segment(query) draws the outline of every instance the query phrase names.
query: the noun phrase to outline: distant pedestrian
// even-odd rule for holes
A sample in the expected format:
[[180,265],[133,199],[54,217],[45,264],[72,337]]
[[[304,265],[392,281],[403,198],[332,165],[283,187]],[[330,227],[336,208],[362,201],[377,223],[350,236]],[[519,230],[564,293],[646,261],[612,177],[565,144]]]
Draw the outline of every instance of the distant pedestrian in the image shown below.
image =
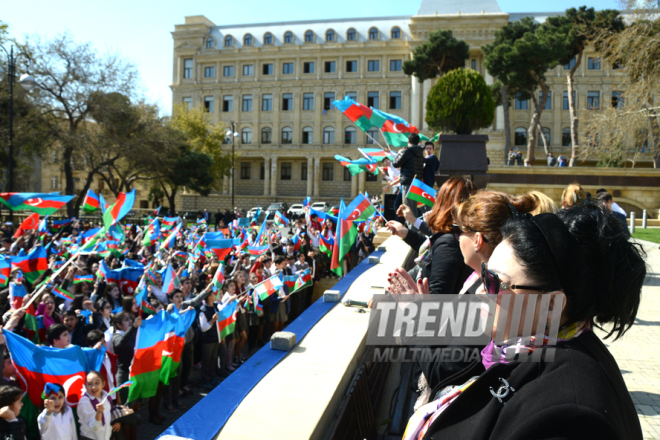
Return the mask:
[[555,157],[554,156],[552,152],[549,152],[547,158],[547,162],[548,166],[553,167],[557,165],[557,158]]
[[439,160],[435,155],[433,142],[425,142],[425,156],[424,165],[423,182],[427,185],[433,188],[435,183],[435,175],[439,167]]

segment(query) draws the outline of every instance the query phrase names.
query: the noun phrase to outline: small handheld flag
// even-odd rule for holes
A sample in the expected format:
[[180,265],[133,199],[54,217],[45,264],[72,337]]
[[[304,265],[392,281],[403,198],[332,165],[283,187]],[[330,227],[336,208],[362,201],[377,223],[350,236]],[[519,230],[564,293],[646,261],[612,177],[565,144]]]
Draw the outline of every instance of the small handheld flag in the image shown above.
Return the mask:
[[74,296],[72,294],[58,286],[52,289],[52,293],[57,296],[63,299],[72,301],[74,300]]
[[135,383],[132,381],[128,381],[116,387],[115,387],[108,391],[106,396],[101,403],[104,403],[110,395],[117,393],[120,389],[127,388],[133,385]]
[[42,393],[42,399],[46,400],[51,394],[56,394],[56,395],[63,389],[61,385],[52,383],[51,382],[47,382],[44,387],[44,391]]

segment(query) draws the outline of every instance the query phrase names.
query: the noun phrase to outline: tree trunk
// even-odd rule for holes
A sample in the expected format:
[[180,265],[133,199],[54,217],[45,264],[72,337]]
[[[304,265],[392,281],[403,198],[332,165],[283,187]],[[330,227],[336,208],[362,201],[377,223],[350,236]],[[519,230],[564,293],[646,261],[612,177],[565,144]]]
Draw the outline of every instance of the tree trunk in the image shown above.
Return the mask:
[[579,145],[578,142],[578,121],[576,113],[575,103],[573,99],[574,79],[574,74],[578,67],[580,66],[583,52],[580,48],[575,66],[567,73],[568,98],[570,119],[571,139],[571,157],[569,163],[569,167],[573,167],[577,158]]
[[[73,174],[72,162],[72,158],[73,148],[69,145],[65,145],[63,153],[64,170],[65,178],[65,194],[68,195],[75,194],[75,184]],[[70,201],[67,205],[67,216],[70,218],[74,216],[74,202]]]
[[547,141],[544,135],[541,124],[539,122],[538,129],[540,134],[540,138],[543,140],[543,144],[546,157],[548,156],[550,151],[549,150],[547,143]]
[[654,168],[660,168],[660,124],[658,121],[658,116],[656,111],[652,109],[649,113],[649,120],[651,127],[651,135],[653,142],[653,162]]
[[507,164],[508,158],[508,152],[512,145],[511,138],[510,122],[508,96],[508,86],[503,85],[501,89],[501,93],[503,110],[503,124],[505,137],[504,152],[504,163]]
[[540,103],[538,102],[533,91],[532,94],[532,98],[535,107],[531,122],[528,131],[527,154],[527,162],[530,166],[534,159],[534,148],[536,141],[535,131],[540,122],[540,118],[547,101],[549,88],[542,80],[539,83],[541,87],[542,94]]
[[176,210],[175,207],[175,198],[177,191],[177,187],[173,186],[170,188],[172,189],[171,193],[167,191],[166,185],[165,185],[161,183],[161,186],[169,204],[169,208],[172,215],[175,215]]

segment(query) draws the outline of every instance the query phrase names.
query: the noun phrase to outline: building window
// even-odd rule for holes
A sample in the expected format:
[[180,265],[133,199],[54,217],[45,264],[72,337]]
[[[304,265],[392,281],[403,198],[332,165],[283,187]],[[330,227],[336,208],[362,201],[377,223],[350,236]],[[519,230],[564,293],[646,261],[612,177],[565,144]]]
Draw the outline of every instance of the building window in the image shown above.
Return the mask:
[[188,110],[191,110],[192,108],[192,97],[184,97],[183,100],[184,105],[186,105]]
[[302,164],[301,162],[301,181],[307,181],[308,171],[307,162],[303,162]]
[[569,128],[565,128],[563,129],[562,130],[562,146],[565,147],[570,147],[572,146],[571,135],[571,129]]
[[265,144],[270,144],[272,141],[272,129],[269,127],[265,127],[262,129],[261,136],[261,142]]
[[[563,110],[569,110],[569,106],[568,93],[569,92],[565,91],[563,93]],[[575,91],[573,91],[572,93],[572,97],[576,110],[577,108],[577,103]]]
[[305,62],[303,65],[303,73],[314,73],[314,62]]
[[261,162],[260,165],[260,180],[262,180],[262,182],[265,178],[265,162]]
[[334,163],[323,163],[322,166],[322,180],[325,181],[331,181],[333,180],[334,168]]
[[233,37],[231,36],[226,36],[224,40],[224,45],[225,47],[229,47],[233,46]]
[[204,76],[207,78],[213,78],[215,75],[215,68],[212,66],[208,67],[205,67],[204,72]]
[[335,34],[334,30],[328,30],[326,33],[326,42],[334,42],[335,40]]
[[335,61],[326,61],[325,64],[325,73],[335,73],[336,71],[336,65]]
[[574,68],[576,64],[576,58],[572,58],[569,62],[570,63],[565,64],[563,67],[564,70],[570,70]]
[[306,31],[304,35],[304,39],[306,43],[310,43],[314,42],[314,33],[311,31]]
[[273,41],[272,34],[270,33],[266,33],[264,36],[264,45],[271,45]]
[[253,39],[251,35],[249,34],[248,34],[244,36],[244,45],[247,46],[251,46],[253,43]]
[[224,96],[223,97],[223,112],[232,112],[233,110],[233,96],[231,95],[226,95]]
[[293,94],[291,93],[284,93],[282,96],[282,110],[285,111],[289,111],[293,110]]
[[391,38],[394,39],[399,39],[401,36],[401,32],[399,27],[393,27],[391,33]]
[[293,43],[293,36],[292,32],[289,31],[284,34],[284,42],[285,44],[289,44]]
[[212,37],[208,37],[206,41],[206,48],[213,48],[214,43],[214,39]]
[[353,100],[353,101],[357,101],[357,92],[346,92],[345,96],[346,96]]
[[325,92],[324,95],[324,105],[323,109],[327,111],[327,110],[331,110],[333,101],[335,101],[335,93],[333,92]]
[[58,177],[54,176],[52,177],[51,178],[51,189],[57,189],[59,188],[58,181]]
[[372,40],[378,40],[379,38],[379,32],[377,28],[371,28],[369,31],[369,39]]
[[601,61],[599,57],[589,57],[588,60],[587,66],[588,70],[600,70],[601,68]]
[[313,129],[310,127],[305,127],[304,129],[303,127],[302,139],[302,143],[305,144],[311,144],[313,141]]
[[303,110],[314,110],[314,94],[312,93],[304,93],[303,96]]
[[283,63],[283,74],[293,74],[294,72],[294,63]]
[[551,145],[551,132],[549,128],[547,127],[543,127],[540,132],[538,138],[538,146],[543,148],[544,144],[543,139],[540,135],[541,135],[546,138],[545,139],[546,144],[549,146]]
[[347,33],[347,40],[349,41],[353,41],[357,40],[357,33],[355,29],[349,29]]
[[390,60],[390,71],[401,71],[402,69],[402,60]]
[[347,167],[343,167],[343,174],[344,172],[343,179],[345,181],[351,181],[352,177],[352,176],[349,169]]
[[245,64],[247,65],[243,65],[243,76],[250,76],[254,75],[254,69],[252,64]]
[[263,94],[262,97],[262,111],[272,111],[273,107],[273,99],[272,94]]
[[291,144],[292,142],[293,135],[293,131],[291,127],[284,127],[282,130],[281,138],[282,136],[281,142],[284,144]]
[[371,72],[376,72],[380,71],[380,61],[378,60],[369,60],[368,63],[368,71]]
[[333,127],[326,127],[325,129],[324,127],[323,138],[323,143],[326,144],[333,144],[335,140],[335,132]]
[[379,92],[368,92],[367,97],[367,104],[369,107],[373,107],[375,109],[379,109]]
[[517,146],[526,146],[527,144],[527,130],[524,128],[520,127],[515,129],[514,138],[514,145]]
[[251,144],[252,133],[252,129],[250,128],[244,128],[242,131],[242,143],[245,144]]
[[224,66],[223,71],[223,76],[226,77],[233,77],[234,75],[234,66]]
[[390,92],[389,105],[389,109],[401,109],[402,107],[401,96],[401,92]]
[[595,110],[599,109],[600,93],[599,91],[588,91],[587,94],[587,110]]
[[367,172],[366,175],[366,179],[364,179],[368,182],[374,182],[378,181],[378,177],[377,175],[370,172]]
[[[548,91],[548,97],[545,105],[544,110],[551,110],[552,106],[552,92],[550,91]],[[539,91],[539,104],[540,104],[542,97],[542,91]]]
[[56,164],[58,160],[58,154],[57,152],[53,152],[51,158],[51,162],[52,164]]
[[184,67],[183,78],[188,79],[192,78],[193,72],[193,60],[191,59],[185,59],[184,62]]
[[204,99],[204,108],[206,112],[213,113],[214,111],[214,100],[213,96],[205,96]]
[[477,69],[477,64],[475,59],[472,59],[471,62],[471,69],[476,71]]
[[623,107],[623,93],[618,91],[613,91],[612,94],[612,107],[621,110]]
[[357,61],[346,61],[346,72],[357,72]]
[[524,99],[522,99],[522,95],[523,94],[520,93],[516,94],[515,105],[515,109],[518,110],[527,110],[528,108],[528,100]]
[[241,164],[240,179],[243,180],[249,180],[251,177],[251,165],[250,163],[242,162]]
[[356,131],[355,127],[347,127],[345,130],[345,134],[344,143],[347,144],[355,144],[356,142]]
[[372,128],[366,132],[368,136],[367,137],[367,144],[375,144],[378,140],[378,129]]
[[246,112],[251,111],[252,111],[252,95],[243,95],[242,100],[242,111]]
[[271,63],[267,63],[262,65],[262,71],[263,75],[273,75],[273,64]]
[[282,180],[291,180],[292,172],[292,167],[290,162],[282,162],[280,166],[281,173],[280,178]]

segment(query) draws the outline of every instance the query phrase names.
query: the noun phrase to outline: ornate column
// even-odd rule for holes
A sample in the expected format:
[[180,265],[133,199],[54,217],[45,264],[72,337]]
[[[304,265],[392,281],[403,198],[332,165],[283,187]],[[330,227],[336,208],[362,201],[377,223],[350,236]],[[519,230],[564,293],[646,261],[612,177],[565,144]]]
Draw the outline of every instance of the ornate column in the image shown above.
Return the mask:
[[270,176],[269,163],[270,157],[268,156],[264,156],[264,196],[268,196],[269,194]]
[[360,193],[364,193],[365,190],[366,172],[365,172],[358,174],[358,190]]
[[315,157],[314,160],[314,181],[313,196],[318,198],[319,194],[321,173],[321,168],[320,157]]
[[307,184],[306,193],[307,197],[312,195],[314,174],[314,170],[313,166],[314,166],[312,157],[308,157],[307,160]]
[[[351,178],[351,197],[353,197],[353,198],[357,196],[357,185],[358,175],[352,175]],[[360,175],[364,174],[364,172],[362,173],[360,173]]]
[[277,194],[276,186],[277,180],[277,166],[278,168],[277,160],[277,156],[273,156],[272,158],[271,171],[271,191],[270,195],[272,196],[276,196]]
[[421,85],[418,80],[415,76],[411,76],[411,124],[417,127],[421,127],[420,120],[420,89]]
[[421,125],[423,125],[423,130],[427,131],[429,129],[425,119],[426,117],[426,110],[427,98],[429,93],[432,86],[432,79],[428,79],[423,82],[423,97],[422,118]]

